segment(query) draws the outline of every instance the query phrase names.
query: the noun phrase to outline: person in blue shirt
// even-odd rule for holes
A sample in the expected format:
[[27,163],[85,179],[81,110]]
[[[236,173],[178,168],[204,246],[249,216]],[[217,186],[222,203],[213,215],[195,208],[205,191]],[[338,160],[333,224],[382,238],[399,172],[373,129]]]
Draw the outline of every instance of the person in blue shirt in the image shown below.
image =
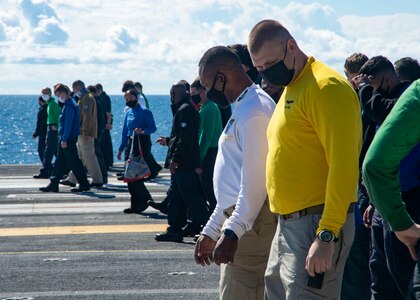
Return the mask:
[[[144,140],[150,139],[150,135],[156,131],[156,125],[151,111],[141,106],[138,102],[138,98],[137,93],[133,90],[126,91],[124,97],[127,105],[130,109],[126,113],[124,118],[121,143],[116,157],[120,160],[124,149],[129,149],[125,155],[125,160],[127,160],[130,154],[131,148],[131,144],[134,143],[132,156],[139,156],[139,146],[141,147],[143,154]],[[152,198],[144,183],[144,179],[127,183],[131,198],[131,208],[124,209],[124,213],[142,213],[148,206],[147,201],[152,200]]]
[[64,84],[57,84],[54,88],[54,94],[63,105],[59,120],[60,124],[59,134],[60,138],[57,157],[54,166],[53,175],[50,179],[50,185],[39,189],[43,192],[58,192],[59,182],[68,166],[75,176],[80,186],[71,190],[73,192],[82,192],[90,190],[90,186],[88,181],[86,172],[81,161],[78,156],[76,145],[77,140],[80,133],[80,110],[74,99],[70,97],[70,90]]

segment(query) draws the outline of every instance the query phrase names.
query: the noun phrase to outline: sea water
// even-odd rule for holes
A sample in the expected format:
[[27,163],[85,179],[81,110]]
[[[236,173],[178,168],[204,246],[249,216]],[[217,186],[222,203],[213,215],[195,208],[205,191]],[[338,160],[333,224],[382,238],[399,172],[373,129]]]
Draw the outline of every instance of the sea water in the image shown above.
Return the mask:
[[[35,129],[37,113],[39,108],[38,99],[39,95],[0,95],[0,164],[27,164],[40,163],[37,151],[37,139],[32,139],[32,135]],[[151,137],[153,145],[152,152],[156,160],[160,162],[164,162],[168,148],[161,146],[153,142],[160,136],[169,136],[172,124],[172,115],[170,107],[170,100],[169,96],[164,95],[146,95],[148,99],[150,108],[154,116],[157,130]],[[123,96],[110,96],[112,105],[113,123],[113,128],[111,131],[114,153],[114,161],[117,162],[116,153],[121,141],[122,126],[125,103]]]

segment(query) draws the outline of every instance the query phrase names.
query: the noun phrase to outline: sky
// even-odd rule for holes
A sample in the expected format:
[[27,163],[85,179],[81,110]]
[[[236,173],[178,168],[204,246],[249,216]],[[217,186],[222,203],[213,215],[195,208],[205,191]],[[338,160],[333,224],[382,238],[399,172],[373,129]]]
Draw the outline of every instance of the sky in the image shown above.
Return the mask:
[[277,19],[288,29],[303,51],[342,72],[345,58],[355,52],[362,52],[369,56],[384,55],[393,62],[399,58],[409,56],[420,60],[420,0],[331,0],[321,1],[299,0],[295,1],[267,0],[155,0],[0,0],[0,94],[39,94],[42,87],[61,82],[69,85],[78,78],[88,84],[102,83],[107,94],[119,94],[123,82],[128,79],[142,82],[145,94],[168,94],[171,85],[182,78],[190,82],[197,76],[199,60],[206,50],[212,46],[246,43],[248,34],[254,25],[264,19]]

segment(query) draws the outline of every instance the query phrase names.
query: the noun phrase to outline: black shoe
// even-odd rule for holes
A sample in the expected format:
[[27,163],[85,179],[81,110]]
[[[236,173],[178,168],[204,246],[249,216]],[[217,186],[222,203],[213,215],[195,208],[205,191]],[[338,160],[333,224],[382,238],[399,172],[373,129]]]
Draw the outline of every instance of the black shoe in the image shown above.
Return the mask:
[[178,233],[167,231],[162,233],[156,234],[155,239],[156,241],[160,241],[177,242],[182,242],[183,240],[183,238],[182,233]]
[[57,193],[59,191],[58,186],[51,184],[49,184],[49,185],[45,187],[39,188],[40,191],[45,192],[53,192]]
[[59,184],[60,183],[62,185],[73,187],[74,187],[77,185],[73,183],[66,179],[67,180],[60,180]]
[[168,208],[165,202],[154,202],[153,200],[149,200],[147,203],[148,205],[164,214],[168,215]]
[[90,191],[90,187],[89,186],[83,187],[85,186],[78,186],[80,187],[71,189],[71,192],[75,193],[80,192],[85,192]]
[[48,179],[49,177],[48,175],[44,174],[37,174],[33,175],[33,178],[36,179]]
[[118,175],[117,180],[123,181],[124,180],[124,176],[122,175],[123,176],[119,176]]
[[118,172],[117,171],[116,176],[122,176],[125,174],[122,172]]
[[132,214],[136,212],[131,208],[127,208],[122,211],[126,214]]
[[94,188],[98,187],[102,187],[103,185],[103,183],[96,183],[92,182],[91,184],[90,182],[90,187]]
[[103,178],[103,182],[104,186],[106,184],[108,184],[108,178],[106,177],[107,178]]
[[200,231],[200,230],[195,229],[191,226],[188,225],[186,226],[182,229],[183,235],[185,237],[194,237],[201,232]]

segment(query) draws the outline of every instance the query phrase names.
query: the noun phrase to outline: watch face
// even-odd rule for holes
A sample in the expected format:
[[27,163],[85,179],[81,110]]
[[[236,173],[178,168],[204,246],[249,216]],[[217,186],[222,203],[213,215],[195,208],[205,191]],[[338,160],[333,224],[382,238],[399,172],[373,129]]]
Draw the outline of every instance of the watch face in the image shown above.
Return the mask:
[[328,231],[325,230],[320,232],[319,237],[323,242],[331,242],[334,238],[332,233]]

